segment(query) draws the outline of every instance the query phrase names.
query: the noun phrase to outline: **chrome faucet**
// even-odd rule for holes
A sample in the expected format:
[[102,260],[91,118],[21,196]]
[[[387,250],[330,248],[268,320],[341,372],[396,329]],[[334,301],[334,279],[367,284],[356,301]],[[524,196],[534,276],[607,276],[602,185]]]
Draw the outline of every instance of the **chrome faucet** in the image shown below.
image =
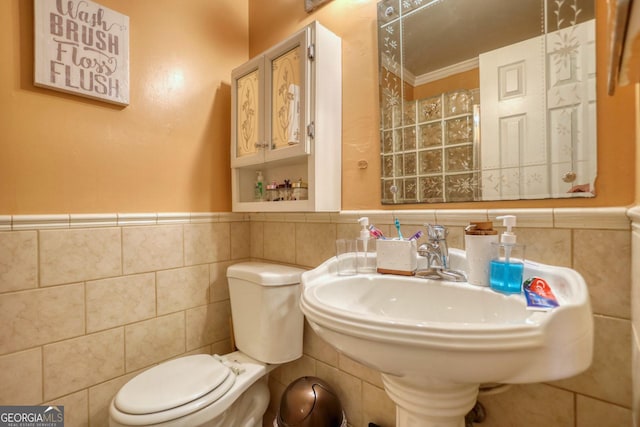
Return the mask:
[[446,238],[448,231],[444,226],[428,224],[427,227],[427,243],[420,246],[418,250],[419,255],[427,258],[429,268],[438,269],[448,269],[448,250]]
[[416,271],[416,276],[425,278],[438,279],[442,279],[452,281],[467,281],[466,275],[460,271],[449,269],[449,256],[446,238],[448,231],[444,226],[427,224],[427,243],[421,245],[418,249],[418,254],[427,259],[428,268],[423,270]]

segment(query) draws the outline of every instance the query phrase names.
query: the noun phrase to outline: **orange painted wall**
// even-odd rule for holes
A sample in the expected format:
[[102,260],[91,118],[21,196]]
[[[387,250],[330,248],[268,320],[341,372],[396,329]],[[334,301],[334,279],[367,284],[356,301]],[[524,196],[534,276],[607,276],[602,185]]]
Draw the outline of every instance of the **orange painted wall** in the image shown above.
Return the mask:
[[[305,13],[302,0],[249,0],[250,55],[254,56],[314,19],[318,20],[342,38],[343,44],[343,209],[394,209],[399,207],[381,206],[380,201],[379,177],[380,173],[378,131],[378,68],[376,25],[376,0],[334,0],[311,14]],[[515,207],[565,207],[626,206],[635,201],[635,108],[633,87],[620,87],[612,98],[606,95],[606,81],[608,57],[608,43],[605,2],[597,1],[597,47],[598,145],[598,177],[596,185],[597,197],[590,199],[575,199],[437,204],[404,205],[400,208],[492,208]],[[362,159],[368,161],[369,166],[366,170],[358,169],[357,162]]]
[[229,161],[230,121],[230,70],[248,59],[248,6],[246,2],[234,0],[190,0],[186,2],[173,0],[97,0],[101,4],[130,17],[130,105],[124,108],[85,98],[34,87],[33,82],[33,0],[1,0],[0,5],[0,183],[0,214],[137,212],[229,211],[231,206]]
[[[0,105],[0,214],[120,212],[230,211],[229,139],[230,135],[230,70],[315,19],[343,38],[343,209],[383,209],[379,201],[379,163],[376,0],[334,0],[311,14],[305,13],[302,0],[214,0],[190,0],[184,3],[173,0],[100,0],[101,4],[130,16],[131,82],[130,105],[124,108],[33,86],[33,2],[29,0],[4,0],[0,2]],[[608,42],[601,9],[597,11],[599,176],[597,183],[598,196],[594,199],[448,204],[449,208],[492,207],[611,206],[628,205],[636,199],[634,87],[619,88],[614,97],[607,97],[605,86]],[[444,207],[436,204],[403,206],[407,208]],[[358,169],[360,159],[368,162],[368,169]]]
[[640,204],[640,173],[637,171],[640,171],[640,83],[637,83],[634,85],[636,94],[636,154],[635,158],[636,162],[635,191],[635,203],[636,205]]
[[[640,171],[640,82],[640,52],[640,7],[637,3],[633,3],[631,8],[627,33],[624,43],[624,47],[623,58],[621,62],[621,76],[620,83],[635,86],[636,95],[636,171]],[[640,173],[636,173],[636,204],[640,204]]]

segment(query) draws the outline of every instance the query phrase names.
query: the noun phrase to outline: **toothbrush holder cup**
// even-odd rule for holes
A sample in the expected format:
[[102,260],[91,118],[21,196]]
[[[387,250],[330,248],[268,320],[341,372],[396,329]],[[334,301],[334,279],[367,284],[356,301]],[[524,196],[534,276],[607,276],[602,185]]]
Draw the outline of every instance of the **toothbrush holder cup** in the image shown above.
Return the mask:
[[416,240],[378,240],[376,249],[377,255],[377,272],[382,273],[408,275],[413,275],[417,267],[417,245]]

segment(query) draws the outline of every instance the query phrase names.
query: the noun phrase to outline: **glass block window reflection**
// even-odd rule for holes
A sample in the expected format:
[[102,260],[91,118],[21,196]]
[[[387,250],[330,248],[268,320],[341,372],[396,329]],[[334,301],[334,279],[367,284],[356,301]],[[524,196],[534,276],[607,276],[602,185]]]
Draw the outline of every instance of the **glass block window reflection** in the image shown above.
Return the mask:
[[402,103],[402,120],[400,125],[383,131],[382,139],[383,164],[382,183],[383,203],[402,203],[471,201],[476,200],[479,193],[478,187],[479,167],[478,161],[479,155],[478,149],[479,133],[476,125],[479,121],[479,89],[448,92],[432,97]]

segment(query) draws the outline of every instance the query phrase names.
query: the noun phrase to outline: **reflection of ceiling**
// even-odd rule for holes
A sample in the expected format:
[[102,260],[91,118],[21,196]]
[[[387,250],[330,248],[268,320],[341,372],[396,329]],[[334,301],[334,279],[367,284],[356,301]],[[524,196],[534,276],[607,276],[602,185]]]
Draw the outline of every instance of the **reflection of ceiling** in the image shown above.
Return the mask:
[[438,2],[404,18],[403,31],[403,65],[412,75],[417,76],[477,57],[481,53],[537,36],[544,33],[544,21],[543,2],[538,0],[446,0]]
[[573,22],[583,22],[595,17],[595,0],[587,0],[574,2],[551,0],[433,0],[416,12],[409,12],[404,18],[402,37],[403,53],[403,63],[405,70],[415,77],[475,58],[481,53],[528,39],[545,33],[545,1],[547,17],[547,33],[569,26]]

